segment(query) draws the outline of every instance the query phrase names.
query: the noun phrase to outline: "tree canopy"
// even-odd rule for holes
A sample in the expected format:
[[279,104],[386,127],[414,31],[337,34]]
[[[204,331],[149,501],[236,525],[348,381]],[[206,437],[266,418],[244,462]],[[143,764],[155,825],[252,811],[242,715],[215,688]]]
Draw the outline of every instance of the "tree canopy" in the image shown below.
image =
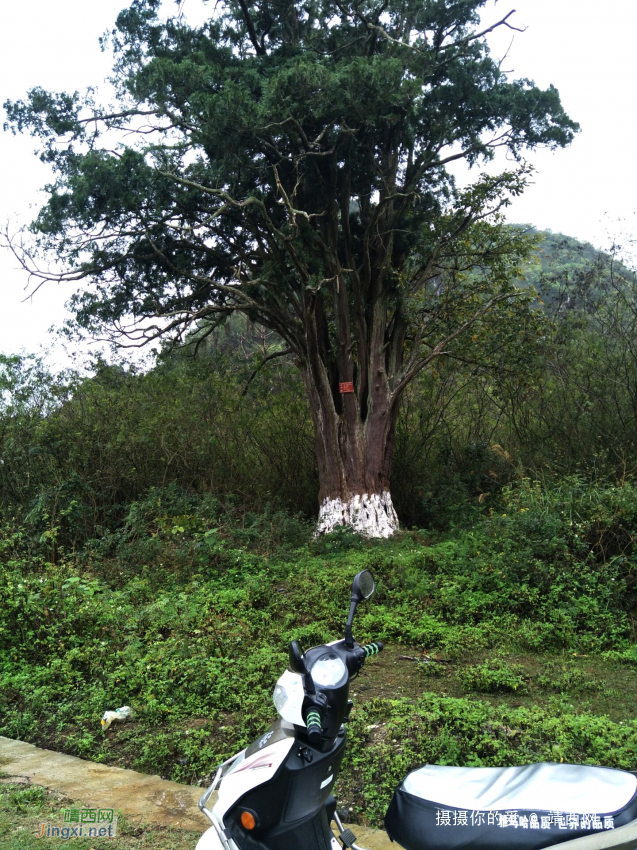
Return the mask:
[[[179,17],[159,19],[160,0],[136,0],[120,14],[108,40],[114,52],[117,105],[106,108],[89,96],[31,91],[27,100],[5,105],[13,131],[28,130],[41,141],[41,156],[56,169],[46,203],[32,227],[38,247],[60,259],[63,271],[36,270],[40,277],[84,282],[73,302],[79,324],[93,332],[124,335],[135,345],[169,333],[179,340],[194,324],[199,340],[237,310],[278,333],[282,342],[271,355],[291,354],[302,371],[320,441],[322,495],[385,488],[397,407],[403,389],[425,365],[462,344],[463,334],[496,308],[510,308],[516,265],[529,246],[522,233],[496,226],[510,195],[523,191],[528,171],[522,160],[525,149],[567,146],[579,127],[566,115],[555,88],[540,90],[529,80],[511,80],[489,51],[486,35],[500,26],[515,29],[510,14],[484,27],[480,18],[487,0],[312,0],[300,2],[229,0],[216,6],[205,26],[193,28]],[[449,167],[460,159],[473,166],[490,161],[498,148],[506,148],[518,166],[497,176],[481,175],[468,189],[458,189]],[[388,424],[361,441],[375,410]],[[373,482],[346,466],[345,454],[357,468],[380,467]],[[355,386],[351,399],[342,400],[338,386],[345,381]],[[343,455],[333,469],[328,458]]]
[[[97,108],[90,98],[32,90],[27,101],[5,105],[13,128],[27,129],[44,141],[42,157],[53,164],[58,176],[33,230],[73,265],[69,275],[100,279],[97,289],[83,292],[76,303],[82,321],[118,323],[131,314],[198,320],[239,306],[291,339],[303,329],[295,324],[304,289],[313,295],[331,282],[335,264],[350,265],[358,287],[380,286],[404,268],[417,246],[424,262],[412,264],[412,286],[433,254],[442,262],[454,227],[478,212],[504,188],[520,191],[520,178],[511,174],[483,181],[480,192],[458,196],[445,165],[462,157],[471,164],[491,158],[496,147],[506,147],[516,156],[537,145],[564,146],[578,127],[566,116],[554,87],[542,92],[527,80],[510,81],[490,55],[483,35],[474,31],[485,0],[390,3],[226,3],[206,26],[193,30],[178,18],[160,22],[158,0],[137,0],[119,16],[113,35],[118,109]],[[134,132],[112,148],[113,130]]]

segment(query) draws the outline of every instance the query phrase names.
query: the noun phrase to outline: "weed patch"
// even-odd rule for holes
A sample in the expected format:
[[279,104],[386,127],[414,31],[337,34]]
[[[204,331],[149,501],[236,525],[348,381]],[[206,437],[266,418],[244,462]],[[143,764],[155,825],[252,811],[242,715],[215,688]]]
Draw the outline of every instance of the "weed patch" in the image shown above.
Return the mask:
[[508,692],[521,693],[526,691],[526,674],[523,666],[497,658],[487,659],[483,664],[468,667],[461,671],[458,676],[464,688],[469,691],[476,691],[488,693]]

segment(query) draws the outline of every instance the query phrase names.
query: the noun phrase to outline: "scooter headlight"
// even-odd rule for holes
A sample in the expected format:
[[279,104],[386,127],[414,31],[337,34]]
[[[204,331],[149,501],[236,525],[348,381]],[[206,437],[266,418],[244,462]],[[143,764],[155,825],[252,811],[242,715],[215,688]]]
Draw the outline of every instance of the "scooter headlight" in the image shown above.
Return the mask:
[[312,665],[311,672],[312,679],[316,685],[323,687],[334,687],[343,683],[347,676],[347,669],[342,659],[334,653],[329,653],[322,656]]
[[280,716],[285,720],[296,725],[304,725],[304,720],[302,714],[302,709],[304,698],[304,689],[301,675],[288,670],[279,679],[275,687],[273,694],[273,701],[276,709]]

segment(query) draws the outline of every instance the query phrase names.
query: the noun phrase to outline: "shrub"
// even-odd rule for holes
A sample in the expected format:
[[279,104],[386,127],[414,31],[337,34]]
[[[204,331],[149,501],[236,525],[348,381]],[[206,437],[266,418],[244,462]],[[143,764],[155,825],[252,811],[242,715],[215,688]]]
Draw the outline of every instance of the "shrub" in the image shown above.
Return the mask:
[[468,691],[476,691],[488,693],[511,692],[525,692],[527,677],[523,666],[495,657],[487,660],[482,664],[468,667],[457,674],[464,688]]

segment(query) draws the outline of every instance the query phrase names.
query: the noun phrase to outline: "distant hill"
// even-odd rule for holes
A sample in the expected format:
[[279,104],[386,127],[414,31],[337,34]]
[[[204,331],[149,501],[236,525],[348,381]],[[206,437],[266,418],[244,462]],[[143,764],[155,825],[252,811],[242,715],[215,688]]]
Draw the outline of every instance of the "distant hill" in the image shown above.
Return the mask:
[[591,311],[608,290],[612,275],[630,278],[634,275],[628,268],[609,254],[597,249],[591,244],[560,233],[549,231],[538,231],[530,225],[511,225],[540,235],[542,241],[523,271],[522,286],[532,286],[536,289],[548,312],[563,314],[568,311],[577,310]]

